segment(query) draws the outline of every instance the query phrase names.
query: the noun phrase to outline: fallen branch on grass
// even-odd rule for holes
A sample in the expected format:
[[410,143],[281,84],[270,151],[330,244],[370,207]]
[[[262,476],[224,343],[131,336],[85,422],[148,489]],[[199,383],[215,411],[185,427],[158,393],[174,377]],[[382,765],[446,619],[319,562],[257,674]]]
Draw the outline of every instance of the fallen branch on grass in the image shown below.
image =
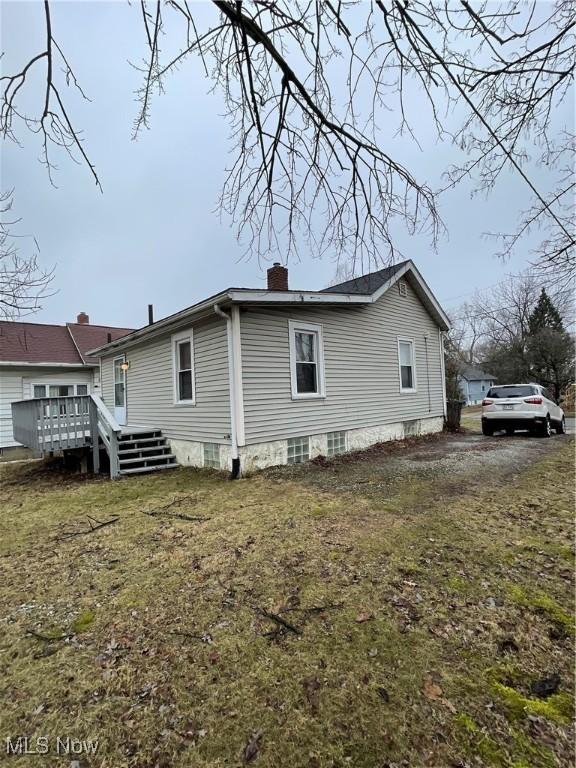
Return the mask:
[[81,530],[66,532],[59,537],[57,537],[57,541],[91,533],[104,527],[111,525],[119,520],[119,515],[106,521],[101,521],[87,515],[89,527]]
[[183,513],[169,512],[168,510],[173,507],[182,504],[183,502],[192,500],[192,503],[198,503],[197,499],[190,495],[186,496],[173,498],[172,502],[160,507],[143,513],[149,516],[158,517],[162,516],[172,518],[193,522],[200,522],[209,520],[212,518],[197,516],[190,516]]
[[33,637],[44,642],[51,642],[64,641],[68,640],[71,636],[70,634],[66,634],[58,636],[52,636],[43,634],[30,629],[28,629],[25,634],[29,636]]
[[191,639],[199,640],[204,643],[211,644],[213,640],[212,636],[208,633],[202,634],[204,635],[199,635],[184,631],[179,631],[175,630],[168,633],[169,634],[175,636],[183,637]]
[[274,622],[285,629],[297,635],[301,635],[302,631],[297,627],[287,621],[277,614],[274,613],[260,607],[255,606],[254,609],[257,613],[266,618]]
[[284,612],[288,612],[299,611],[305,613],[321,613],[328,610],[333,610],[342,608],[344,604],[340,603],[338,604],[330,604],[317,606],[307,607],[292,607],[284,609]]
[[174,513],[166,512],[161,509],[144,512],[144,514],[154,517],[164,517],[178,519],[193,522],[200,522],[207,521],[211,519],[210,517],[191,516],[181,513]]

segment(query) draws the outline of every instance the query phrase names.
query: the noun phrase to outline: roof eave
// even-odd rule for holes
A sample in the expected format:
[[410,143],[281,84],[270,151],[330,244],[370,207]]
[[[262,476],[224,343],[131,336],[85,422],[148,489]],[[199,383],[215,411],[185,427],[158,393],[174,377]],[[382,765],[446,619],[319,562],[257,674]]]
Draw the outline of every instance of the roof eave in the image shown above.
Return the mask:
[[185,309],[175,314],[162,319],[152,324],[139,329],[118,339],[89,351],[85,353],[87,357],[98,357],[109,352],[115,351],[121,348],[127,348],[138,342],[143,338],[153,338],[173,326],[177,326],[191,317],[200,315],[208,310],[211,310],[214,304],[222,304],[229,300],[228,292],[223,292],[201,303]]
[[408,271],[412,271],[418,284],[429,310],[442,330],[447,331],[450,327],[449,320],[411,260],[408,262],[375,292],[371,294],[334,293],[315,291],[277,291],[246,289],[230,289],[214,296],[194,306],[144,327],[105,345],[86,352],[85,357],[97,357],[107,353],[130,347],[144,338],[152,338],[164,332],[171,327],[175,328],[192,317],[197,317],[211,310],[215,304],[250,304],[255,305],[272,304],[279,305],[308,304],[331,305],[360,305],[374,303]]
[[300,304],[304,303],[327,304],[364,304],[372,302],[372,296],[367,294],[327,293],[317,291],[305,292],[287,291],[250,290],[234,289],[227,294],[233,303],[252,304],[264,304],[268,303],[281,304]]
[[97,366],[97,363],[87,363],[79,362],[75,363],[65,362],[45,362],[23,361],[8,361],[0,360],[0,366],[23,367],[55,367],[78,368],[93,368]]

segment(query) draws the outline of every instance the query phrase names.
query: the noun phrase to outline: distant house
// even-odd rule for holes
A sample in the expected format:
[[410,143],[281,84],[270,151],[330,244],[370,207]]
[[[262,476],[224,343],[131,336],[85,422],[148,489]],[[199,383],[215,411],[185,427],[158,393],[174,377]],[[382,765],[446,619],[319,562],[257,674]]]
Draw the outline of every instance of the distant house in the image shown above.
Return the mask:
[[463,365],[460,374],[460,388],[467,405],[473,405],[481,403],[490,387],[495,384],[496,379],[493,375],[471,365]]
[[100,388],[99,358],[88,355],[89,350],[130,333],[131,329],[91,325],[87,313],[78,314],[76,323],[57,325],[26,322],[0,321],[0,450],[4,451],[19,446],[13,435],[11,403],[18,400],[47,397],[60,397],[98,393]]

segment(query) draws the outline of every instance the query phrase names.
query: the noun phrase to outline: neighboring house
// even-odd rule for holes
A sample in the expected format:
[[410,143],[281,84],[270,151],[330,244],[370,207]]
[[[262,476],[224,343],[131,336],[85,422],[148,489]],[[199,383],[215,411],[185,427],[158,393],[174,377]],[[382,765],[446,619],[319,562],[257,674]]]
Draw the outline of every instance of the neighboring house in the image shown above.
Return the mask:
[[11,403],[19,400],[43,397],[59,397],[95,393],[99,392],[100,382],[99,359],[88,354],[89,350],[130,333],[132,329],[90,325],[88,315],[80,312],[75,323],[56,325],[11,321],[0,321],[0,450],[18,447],[19,443],[14,439],[11,408]]
[[[134,462],[146,459],[142,451],[157,451],[154,434],[168,440],[170,452],[180,464],[246,471],[283,463],[297,463],[321,454],[330,456],[343,451],[364,448],[380,441],[442,430],[445,411],[445,395],[442,335],[450,326],[447,317],[413,263],[408,261],[320,291],[288,290],[288,271],[276,263],[268,272],[268,289],[231,288],[90,352],[101,362],[101,396],[130,443]],[[144,439],[143,430],[154,430]]]
[[496,380],[493,375],[470,365],[463,365],[459,375],[460,388],[467,405],[473,405],[481,403],[490,387],[494,385]]

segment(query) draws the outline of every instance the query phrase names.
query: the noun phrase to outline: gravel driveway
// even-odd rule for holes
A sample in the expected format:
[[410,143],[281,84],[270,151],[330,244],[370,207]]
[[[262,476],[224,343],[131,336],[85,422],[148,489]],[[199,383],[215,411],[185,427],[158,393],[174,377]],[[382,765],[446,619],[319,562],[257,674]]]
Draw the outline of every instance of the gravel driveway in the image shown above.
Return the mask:
[[[526,433],[518,433],[513,436],[501,435],[486,437],[476,433],[465,432],[461,434],[441,434],[379,444],[363,451],[345,454],[331,459],[318,458],[306,464],[273,468],[266,471],[269,476],[309,483],[326,491],[352,492],[357,491],[386,498],[400,491],[405,492],[407,485],[412,485],[417,496],[419,483],[433,481],[434,495],[461,491],[463,482],[469,487],[484,484],[487,471],[492,481],[497,477],[514,476],[533,462],[574,440],[570,435],[555,435],[549,439],[531,437]],[[426,500],[420,497],[420,505]]]

